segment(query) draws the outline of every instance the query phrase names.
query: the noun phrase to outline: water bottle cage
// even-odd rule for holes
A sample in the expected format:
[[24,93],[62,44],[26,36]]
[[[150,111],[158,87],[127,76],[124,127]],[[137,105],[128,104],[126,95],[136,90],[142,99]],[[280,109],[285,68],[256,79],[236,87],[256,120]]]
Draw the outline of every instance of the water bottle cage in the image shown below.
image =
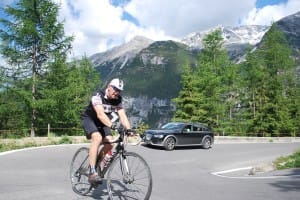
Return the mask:
[[107,167],[109,166],[111,162],[114,158],[116,154],[116,152],[113,152],[111,156],[108,158],[104,158],[104,163],[102,171],[106,171]]
[[110,161],[110,158],[109,160],[105,160],[104,163],[104,169],[107,168],[108,165]]

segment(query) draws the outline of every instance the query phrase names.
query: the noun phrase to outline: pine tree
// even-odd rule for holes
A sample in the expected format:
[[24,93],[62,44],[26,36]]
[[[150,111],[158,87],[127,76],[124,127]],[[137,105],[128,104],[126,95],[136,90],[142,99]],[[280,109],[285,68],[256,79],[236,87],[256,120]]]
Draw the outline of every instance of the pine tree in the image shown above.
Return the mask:
[[[41,78],[44,73],[48,71],[48,63],[54,60],[54,54],[60,54],[65,55],[71,47],[70,43],[73,38],[64,36],[63,23],[58,21],[57,19],[59,7],[52,0],[21,0],[14,5],[14,7],[10,6],[6,7],[3,11],[9,16],[5,20],[3,17],[0,21],[4,28],[0,30],[0,37],[2,40],[2,44],[0,48],[0,52],[6,60],[9,66],[10,74],[14,77],[19,80],[31,79],[30,83],[31,87],[24,88],[22,94],[26,95],[22,98],[26,99],[28,109],[31,113],[31,136],[35,135],[34,129],[37,116],[36,107],[36,102],[39,97],[37,89],[39,88],[38,83],[38,79]],[[31,97],[29,100],[27,93],[31,93]]]
[[244,66],[243,71],[247,86],[248,92],[245,96],[248,96],[248,103],[251,108],[252,115],[247,117],[252,120],[252,125],[250,126],[250,130],[265,135],[265,134],[278,135],[281,133],[291,133],[295,124],[294,117],[297,117],[297,102],[297,89],[294,72],[294,62],[291,56],[291,50],[282,32],[277,29],[275,24],[273,24],[267,33],[259,49],[252,53],[248,53],[247,60]]
[[173,121],[184,121],[186,122],[190,121],[195,122],[199,122],[199,121],[203,122],[203,117],[206,116],[206,111],[200,108],[199,110],[200,104],[204,102],[203,101],[202,96],[201,96],[197,87],[197,79],[193,72],[192,72],[191,68],[187,63],[184,68],[184,72],[183,72],[181,81],[182,85],[182,89],[180,92],[178,97],[173,99],[173,100],[176,104],[176,111],[173,117]]
[[[15,130],[19,127],[25,127],[25,121],[24,119],[26,118],[25,113],[23,110],[24,106],[24,102],[22,98],[18,95],[20,91],[15,89],[12,85],[14,82],[11,78],[9,78],[6,71],[4,70],[5,68],[1,66],[0,69],[0,78],[1,76],[0,83],[0,129],[5,130],[11,129]],[[22,135],[24,133],[21,131],[15,131],[14,134]],[[0,134],[5,137],[7,135],[5,134]]]
[[266,87],[266,94],[268,102],[264,108],[264,117],[267,123],[266,127],[268,132],[275,134],[291,132],[293,125],[290,113],[291,101],[295,96],[291,96],[291,91],[294,90],[295,82],[294,75],[290,73],[294,68],[295,64],[291,56],[292,52],[285,37],[283,33],[277,29],[276,24],[273,24],[269,30],[266,35],[260,51],[264,57],[266,68],[267,73],[269,78]]
[[[263,106],[266,102],[266,89],[267,75],[264,63],[264,59],[258,51],[251,52],[249,51],[247,55],[246,60],[242,67],[241,74],[243,81],[244,92],[243,93],[243,103],[242,101],[244,111],[243,118],[247,121],[249,132],[264,133],[263,122],[263,116],[261,115]],[[257,125],[253,126],[254,119],[258,119],[256,124]]]
[[201,51],[197,68],[193,71],[189,65],[184,66],[184,72],[181,79],[183,87],[177,98],[173,99],[177,106],[177,109],[172,120],[183,121],[201,122],[218,129],[221,129],[225,122],[227,113],[228,113],[230,119],[232,115],[232,107],[238,102],[229,100],[231,98],[230,94],[237,93],[237,88],[235,85],[237,70],[237,66],[233,65],[229,59],[227,53],[223,48],[223,40],[220,29],[213,32],[205,36],[203,40],[204,47]]
[[207,35],[203,40],[204,47],[200,54],[199,62],[197,72],[198,79],[198,83],[197,87],[202,97],[205,98],[205,103],[201,104],[199,108],[207,111],[206,122],[217,129],[220,129],[225,119],[226,112],[226,108],[222,96],[227,93],[225,85],[227,81],[223,76],[229,66],[229,60],[226,52],[223,47],[223,38],[219,29]]
[[[90,61],[85,57],[78,61],[74,61],[70,63],[66,63],[64,58],[57,55],[54,63],[49,66],[51,70],[46,74],[42,84],[43,88],[41,91],[41,100],[38,101],[38,106],[37,110],[44,114],[40,118],[39,125],[45,128],[48,123],[52,125],[50,127],[63,128],[78,127],[79,123],[79,116],[87,102],[88,96],[97,88],[100,79],[99,74],[94,68]],[[62,133],[66,134],[66,130]]]

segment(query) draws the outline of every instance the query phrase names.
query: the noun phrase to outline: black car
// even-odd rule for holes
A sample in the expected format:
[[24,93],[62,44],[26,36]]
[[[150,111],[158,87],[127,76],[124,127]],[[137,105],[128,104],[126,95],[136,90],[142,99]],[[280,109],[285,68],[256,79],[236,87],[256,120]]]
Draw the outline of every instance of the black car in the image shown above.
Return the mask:
[[172,122],[163,125],[160,129],[152,130],[146,130],[144,134],[144,138],[143,139],[145,143],[149,145],[162,146],[167,150],[173,150],[177,146],[181,146],[200,145],[206,149],[210,148],[214,142],[214,135],[210,128],[202,124],[198,123],[173,122]]

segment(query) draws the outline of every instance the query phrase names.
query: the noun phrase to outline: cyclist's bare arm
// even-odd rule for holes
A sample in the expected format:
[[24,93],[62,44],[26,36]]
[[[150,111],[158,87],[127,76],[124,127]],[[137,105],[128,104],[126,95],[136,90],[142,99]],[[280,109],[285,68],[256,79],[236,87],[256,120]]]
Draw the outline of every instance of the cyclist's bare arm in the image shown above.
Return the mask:
[[119,111],[118,109],[118,113],[120,118],[121,125],[122,124],[126,130],[131,129],[131,126],[126,114],[124,109],[120,109]]
[[99,104],[95,104],[97,105],[93,105],[95,112],[96,110],[97,117],[105,126],[110,127],[112,126],[112,123],[106,114],[105,114],[103,105]]

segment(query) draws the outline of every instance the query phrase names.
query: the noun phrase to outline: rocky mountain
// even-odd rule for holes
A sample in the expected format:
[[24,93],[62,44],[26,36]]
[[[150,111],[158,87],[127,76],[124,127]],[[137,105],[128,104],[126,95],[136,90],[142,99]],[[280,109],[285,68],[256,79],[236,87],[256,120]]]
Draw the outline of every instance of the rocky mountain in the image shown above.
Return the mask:
[[249,26],[229,27],[219,26],[209,30],[201,32],[195,32],[188,35],[181,40],[181,42],[191,47],[198,48],[202,48],[202,40],[204,36],[208,34],[217,29],[221,30],[224,41],[224,46],[229,46],[233,44],[246,44],[255,45],[259,42],[260,42],[264,34],[268,31],[269,27],[270,26],[266,26],[252,25],[253,26]]
[[[131,41],[120,46],[115,47],[105,52],[95,54],[90,57],[91,62],[96,66],[101,73],[101,76],[105,78],[111,76],[113,72],[114,72],[121,69],[135,57],[137,53],[138,53],[143,49],[149,46],[149,45],[155,41],[153,41],[147,38],[140,36],[135,36]],[[117,65],[120,69],[114,69]]]
[[286,36],[287,39],[289,44],[292,48],[294,50],[294,54],[297,59],[299,60],[300,58],[300,11],[292,15],[286,17],[276,22],[278,28],[282,31],[283,31]]
[[170,119],[175,109],[174,105],[171,101],[171,99],[177,96],[181,86],[180,82],[182,70],[182,67],[188,59],[189,62],[196,62],[196,54],[187,49],[189,48],[183,44],[172,41],[161,41],[157,42],[154,42],[144,49],[137,53],[134,59],[121,69],[120,65],[116,65],[113,69],[120,69],[112,73],[121,77],[125,82],[125,89],[124,94],[127,98],[127,110],[130,115],[130,120],[134,123],[138,124],[143,121],[151,125],[165,122]]
[[[225,42],[224,46],[227,50],[231,59],[237,62],[242,60],[247,48],[256,46],[263,38],[264,34],[268,31],[269,27],[265,26],[254,26],[224,27],[220,26],[213,29],[202,32],[195,32],[188,35],[178,42],[172,41],[153,41],[144,37],[139,36],[125,44],[114,48],[106,52],[93,55],[90,58],[101,75],[103,81],[105,81],[117,76],[125,80],[125,86],[126,90],[124,94],[127,111],[133,124],[138,124],[144,122],[152,126],[156,126],[169,120],[175,110],[175,106],[170,99],[178,96],[181,87],[180,80],[183,66],[187,63],[196,64],[198,52],[202,47],[202,40],[204,35],[220,27]],[[278,26],[287,36],[288,40],[298,56],[299,55],[300,43],[300,23],[300,12],[276,22]]]
[[201,32],[194,32],[188,35],[181,40],[181,42],[187,45],[193,49],[201,49],[203,46],[202,41],[205,36],[206,35],[217,29],[221,30],[224,41],[224,46],[228,53],[230,58],[235,61],[238,62],[246,52],[247,48],[255,46],[256,44],[260,42],[263,36],[268,30],[270,26],[251,25],[253,26],[245,26],[231,27],[219,26],[209,30]]

